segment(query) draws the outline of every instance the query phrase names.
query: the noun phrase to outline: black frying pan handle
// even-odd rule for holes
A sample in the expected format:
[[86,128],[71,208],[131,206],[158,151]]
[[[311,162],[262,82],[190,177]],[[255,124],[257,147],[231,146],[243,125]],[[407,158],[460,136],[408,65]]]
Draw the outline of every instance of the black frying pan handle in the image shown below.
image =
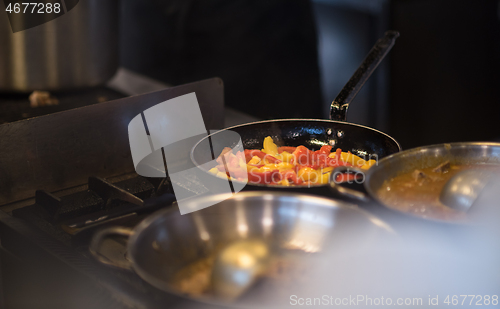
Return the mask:
[[330,189],[335,193],[341,196],[349,198],[349,199],[364,202],[369,202],[370,198],[365,194],[363,192],[348,188],[342,186],[336,182],[337,175],[343,175],[347,172],[354,172],[363,174],[367,171],[360,168],[351,166],[340,166],[335,168],[332,172],[330,176],[330,182],[329,180]]
[[384,37],[379,39],[361,64],[350,79],[342,89],[331,105],[330,114],[330,120],[346,121],[346,116],[349,105],[371,75],[393,46],[396,40],[399,36],[399,32],[395,31],[387,31]]

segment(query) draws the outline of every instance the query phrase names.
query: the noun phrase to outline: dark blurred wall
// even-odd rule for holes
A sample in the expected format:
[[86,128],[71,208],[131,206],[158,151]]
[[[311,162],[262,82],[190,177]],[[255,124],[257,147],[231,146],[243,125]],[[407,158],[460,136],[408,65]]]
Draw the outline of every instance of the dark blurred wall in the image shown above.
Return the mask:
[[[122,0],[122,58],[123,66],[175,85],[217,76],[225,81],[226,105],[263,118],[311,117],[323,118],[327,106],[354,71],[376,40],[386,29],[400,30],[401,36],[385,61],[351,106],[349,120],[377,127],[393,136],[406,148],[443,142],[489,140],[500,139],[500,86],[500,30],[497,0],[355,0],[317,0],[313,16],[311,1],[301,0],[148,0],[142,1]],[[324,97],[322,101],[316,27],[320,34],[320,59]]]
[[[330,112],[330,105],[359,66],[374,44],[387,30],[387,7],[381,0],[355,1],[317,0],[313,2],[319,38],[319,59],[324,103],[323,104],[323,117],[328,119]],[[387,130],[386,122],[388,69],[388,61],[384,60],[377,69],[351,103],[347,115],[347,121],[374,127],[383,131]]]
[[490,0],[393,0],[391,4],[391,27],[400,31],[401,35],[391,53],[390,127],[389,132],[406,148],[429,144],[458,141],[472,141],[500,139],[500,44],[499,2]]
[[144,1],[124,0],[122,10],[122,64],[128,68],[175,85],[218,76],[224,80],[226,105],[263,118],[312,117],[321,118],[321,91],[318,65],[316,32],[311,3],[306,0],[268,0],[264,1],[242,0],[150,0]]

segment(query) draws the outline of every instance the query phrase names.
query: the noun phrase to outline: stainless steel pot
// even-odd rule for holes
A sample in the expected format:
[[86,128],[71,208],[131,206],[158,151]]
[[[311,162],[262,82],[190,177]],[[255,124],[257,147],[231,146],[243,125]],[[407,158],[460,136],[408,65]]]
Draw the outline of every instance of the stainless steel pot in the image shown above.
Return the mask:
[[[310,259],[331,246],[336,247],[342,239],[357,244],[370,243],[384,236],[395,235],[387,225],[375,217],[350,204],[312,196],[295,194],[252,192],[247,192],[234,195],[216,205],[182,216],[176,207],[161,210],[143,221],[133,230],[117,227],[102,230],[94,235],[90,250],[102,263],[132,269],[143,279],[157,288],[172,293],[185,296],[178,288],[178,274],[180,270],[201,260],[212,257],[224,246],[243,239],[259,239],[268,244],[276,256],[292,251],[295,260],[302,265],[313,266]],[[118,235],[129,237],[127,246],[129,262],[118,264],[103,257],[100,253],[101,244],[112,235]],[[214,201],[222,200],[220,195],[194,199],[189,203],[210,205]],[[208,296],[198,296],[197,300],[212,303],[219,301]]]
[[27,92],[37,90],[59,90],[92,86],[102,84],[112,77],[116,71],[119,63],[118,44],[118,8],[119,0],[82,0],[72,9],[60,17],[36,27],[13,33],[6,12],[0,13],[0,91],[6,91]]
[[[402,212],[383,203],[379,196],[378,191],[386,180],[388,180],[400,174],[423,168],[434,167],[448,160],[453,164],[465,165],[470,164],[500,164],[500,143],[476,142],[463,142],[459,143],[440,144],[422,147],[407,150],[385,157],[367,171],[352,167],[344,167],[336,168],[332,174],[353,171],[359,173],[364,174],[364,180],[363,184],[368,194],[367,195],[359,191],[343,187],[333,181],[330,182],[331,188],[342,196],[350,198],[358,201],[367,202],[374,200],[385,207],[409,215],[413,215],[410,213]],[[451,222],[430,218],[424,218],[428,220],[442,222]]]

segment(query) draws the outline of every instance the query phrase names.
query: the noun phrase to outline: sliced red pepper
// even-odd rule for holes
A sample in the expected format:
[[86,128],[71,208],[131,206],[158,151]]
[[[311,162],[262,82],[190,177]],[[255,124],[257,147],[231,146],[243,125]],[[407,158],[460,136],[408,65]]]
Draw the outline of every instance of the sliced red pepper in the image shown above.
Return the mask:
[[232,149],[229,147],[225,147],[222,151],[218,158],[216,159],[216,163],[217,162],[222,165],[224,164],[222,158],[224,157],[226,161],[228,161],[227,157],[234,157],[234,154],[232,154]]
[[302,182],[303,181],[299,178],[298,177],[295,171],[291,169],[287,169],[289,170],[284,170],[280,172],[282,176],[282,179],[286,179],[293,182],[295,184],[301,184]]
[[297,164],[305,165],[308,164],[312,164],[312,160],[311,160],[310,156],[312,152],[304,146],[298,146],[294,152],[292,153],[294,157],[294,162]]
[[270,163],[275,164],[281,163],[282,161],[274,157],[259,150],[249,150],[245,149],[245,156],[247,163],[255,156],[259,157],[262,161],[262,159],[267,159]]
[[244,152],[245,157],[247,164],[253,157],[253,155],[252,155],[255,150],[253,150],[245,149]]
[[282,161],[272,156],[267,154],[265,157],[266,160],[272,164],[278,164],[282,162]]
[[274,170],[270,171],[262,172],[252,171],[248,172],[248,181],[250,182],[264,184],[275,184],[277,181],[281,176],[279,171],[277,170]]
[[338,160],[335,158],[328,158],[325,163],[325,166],[328,167],[346,166],[353,166],[350,163],[339,160]]
[[311,168],[315,170],[319,169],[320,167],[319,165],[315,164],[307,164],[301,165],[303,164],[299,164],[295,166],[296,172],[297,174],[299,170],[306,167]]
[[249,164],[247,165],[253,166],[259,168],[263,167],[265,165],[263,164]]
[[230,159],[226,159],[226,162],[228,166],[228,168],[232,169],[237,168],[239,168],[239,161],[237,157],[236,156],[232,156],[228,158]]
[[339,148],[337,148],[336,151],[336,156],[335,156],[338,161],[340,162],[341,160],[341,154],[342,150]]
[[329,155],[331,152],[332,146],[327,145],[323,145],[325,146],[322,146],[320,150],[319,150],[314,153],[320,153]]
[[285,151],[289,153],[293,153],[296,149],[298,147],[285,146],[281,146],[283,147],[278,147],[278,153],[280,154]]
[[327,154],[323,153],[318,153],[316,152],[311,155],[312,162],[310,163],[319,167],[324,167],[325,165],[326,160],[329,159]]
[[220,155],[219,156],[219,157],[225,155],[227,153],[232,151],[233,150],[229,147],[225,147],[222,151]]
[[349,182],[355,181],[357,179],[358,175],[359,174],[342,173],[344,174],[338,174],[335,181],[338,183]]
[[232,169],[230,168],[228,172],[226,174],[231,177],[240,179],[241,178],[245,178],[247,177],[247,173],[246,169],[244,170],[240,168],[236,169]]
[[239,159],[246,159],[245,156],[244,152],[243,151],[239,151],[236,153],[236,157]]

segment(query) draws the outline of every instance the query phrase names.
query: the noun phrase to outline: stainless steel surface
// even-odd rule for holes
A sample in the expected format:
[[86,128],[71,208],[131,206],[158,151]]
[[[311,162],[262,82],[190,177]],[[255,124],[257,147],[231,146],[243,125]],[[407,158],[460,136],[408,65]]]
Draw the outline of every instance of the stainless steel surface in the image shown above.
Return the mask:
[[192,92],[196,93],[205,125],[209,129],[219,129],[223,127],[224,116],[223,111],[224,102],[222,81],[216,77],[208,80],[183,85],[144,95],[130,97],[34,118],[0,125],[0,188],[0,205],[33,197],[38,188],[53,192],[87,183],[88,177],[97,175],[107,178],[134,172],[128,137],[128,125],[132,118],[146,109],[164,101]]
[[227,246],[218,254],[215,260],[211,277],[212,290],[216,297],[229,301],[234,300],[246,292],[265,271],[269,262],[270,251],[267,245],[263,241],[257,240],[241,240],[232,243]]
[[485,170],[471,169],[462,171],[453,176],[445,185],[441,191],[440,200],[444,205],[459,211],[467,212],[474,203],[477,198],[492,177],[492,173]]
[[387,31],[384,37],[378,40],[374,46],[350,79],[342,89],[331,105],[330,112],[330,119],[338,121],[346,121],[348,107],[357,94],[371,75],[394,45],[395,41],[399,36],[399,32],[395,31]]
[[12,91],[27,92],[35,90],[57,90],[93,86],[102,84],[112,77],[118,66],[118,28],[119,0],[86,0],[80,2],[71,10],[60,17],[39,26],[22,31],[12,33],[7,14],[0,14],[0,91]]
[[[365,174],[365,179],[364,186],[370,196],[386,207],[392,209],[383,203],[378,196],[377,191],[383,185],[384,181],[392,178],[402,173],[409,172],[413,170],[436,166],[446,161],[450,161],[453,164],[491,164],[500,165],[500,143],[478,142],[464,142],[462,143],[454,143],[433,145],[411,149],[394,154],[380,160],[377,165],[371,167]],[[434,221],[442,221],[435,219],[428,219]],[[404,214],[412,215],[405,212]]]
[[[294,255],[301,264],[312,268],[312,259],[323,251],[336,246],[338,241],[346,241],[347,237],[355,237],[351,240],[361,245],[383,237],[394,235],[393,231],[382,221],[350,204],[328,199],[308,195],[288,194],[277,192],[241,192],[233,196],[228,195],[226,200],[213,206],[182,216],[176,208],[164,209],[152,215],[140,223],[133,231],[128,243],[128,256],[136,273],[152,285],[162,290],[177,294],[181,294],[175,287],[175,275],[185,267],[203,259],[212,257],[228,244],[240,241],[257,239],[267,244],[274,256],[284,252],[293,251]],[[192,199],[190,203],[210,203],[221,200],[221,195]],[[210,302],[218,300],[201,296],[198,300]],[[98,253],[100,248],[93,246],[91,252]],[[104,230],[98,237],[114,232]],[[101,243],[99,239],[92,244]],[[308,276],[306,271],[302,277]]]

